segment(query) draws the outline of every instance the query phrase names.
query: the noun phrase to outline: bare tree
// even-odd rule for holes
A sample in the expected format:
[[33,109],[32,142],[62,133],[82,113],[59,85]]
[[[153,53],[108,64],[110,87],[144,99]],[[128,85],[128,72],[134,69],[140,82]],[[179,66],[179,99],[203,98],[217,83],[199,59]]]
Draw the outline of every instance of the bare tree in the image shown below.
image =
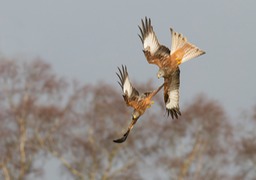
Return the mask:
[[236,128],[237,134],[235,147],[237,151],[236,150],[235,159],[235,163],[238,174],[233,178],[236,179],[255,179],[256,175],[256,153],[255,155],[256,149],[256,134],[255,130],[256,126],[256,107],[255,105],[251,114],[244,114],[241,119],[244,121],[239,123],[238,123]]
[[[145,179],[149,177],[157,179],[242,179],[255,177],[255,156],[256,144],[254,140],[256,136],[253,129],[244,128],[248,134],[239,136],[233,134],[234,125],[225,112],[224,108],[217,102],[202,95],[195,98],[192,102],[181,108],[183,114],[178,120],[173,120],[165,115],[162,91],[155,97],[155,103],[139,120],[125,144],[116,144],[111,141],[123,134],[130,122],[132,109],[126,107],[121,95],[122,91],[117,84],[115,86],[102,82],[93,85],[89,84],[85,85],[59,77],[53,73],[50,66],[39,59],[29,63],[2,58],[0,58],[0,159],[0,179],[26,179],[30,176],[42,176],[42,167],[35,167],[35,161],[49,154],[61,162],[63,174],[69,179],[100,179],[104,180],[111,179]],[[137,84],[138,90],[153,90],[155,86],[150,81],[144,84]],[[251,127],[255,127],[256,117],[255,112],[249,119]]]
[[[229,173],[225,169],[229,163],[229,147],[232,143],[232,127],[228,120],[222,107],[216,102],[208,99],[204,96],[198,96],[198,97],[182,111],[182,116],[177,120],[164,122],[158,121],[154,123],[154,133],[157,133],[158,139],[154,142],[155,150],[156,162],[161,169],[165,169],[171,179],[220,179],[227,176]],[[222,169],[218,167],[223,167]]]
[[0,160],[1,176],[7,179],[25,179],[30,175],[40,176],[42,168],[38,169],[34,166],[35,160],[41,156],[49,153],[59,159],[67,173],[75,179],[113,179],[133,177],[140,177],[136,172],[135,157],[124,151],[128,151],[134,146],[127,144],[122,146],[118,146],[112,142],[113,138],[117,137],[121,131],[126,125],[121,119],[130,117],[119,92],[114,91],[110,86],[102,83],[96,86],[82,85],[74,81],[68,81],[58,77],[53,73],[49,65],[39,59],[29,63],[1,58],[0,63],[0,137],[0,151],[1,155]]
[[[51,105],[55,110],[52,116],[59,116],[58,111],[59,109],[56,103],[60,97],[62,89],[66,86],[65,82],[61,79],[56,77],[50,70],[49,65],[45,64],[41,60],[37,60],[31,63],[26,63],[20,64],[13,60],[2,58],[0,60],[0,125],[1,123],[0,129],[1,137],[0,142],[1,146],[0,151],[1,155],[0,162],[5,179],[24,179],[30,173],[35,173],[40,172],[39,170],[34,168],[33,163],[35,158],[40,150],[40,149],[35,140],[35,131],[44,131],[40,127],[45,123],[42,121],[37,121],[35,118],[36,114],[40,113],[44,106],[50,109]],[[49,121],[46,123],[49,128],[55,121]]]

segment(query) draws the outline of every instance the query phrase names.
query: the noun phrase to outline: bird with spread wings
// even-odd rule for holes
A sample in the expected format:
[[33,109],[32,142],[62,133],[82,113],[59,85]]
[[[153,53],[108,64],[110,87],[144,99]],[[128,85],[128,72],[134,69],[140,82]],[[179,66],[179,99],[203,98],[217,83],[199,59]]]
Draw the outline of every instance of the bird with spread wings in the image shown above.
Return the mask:
[[118,82],[121,87],[123,91],[123,97],[126,104],[126,105],[131,107],[134,109],[132,115],[132,120],[126,132],[123,136],[122,138],[114,140],[114,142],[119,143],[120,143],[124,142],[127,138],[131,130],[141,115],[143,115],[146,110],[146,109],[150,108],[153,103],[153,101],[151,101],[152,97],[153,97],[161,90],[164,85],[165,84],[163,84],[155,90],[150,92],[141,93],[136,90],[132,85],[129,79],[128,72],[126,66],[122,66],[122,69],[118,68],[120,74],[116,73],[120,81]]
[[145,17],[145,21],[141,20],[142,23],[141,28],[139,25],[140,32],[141,34],[139,36],[142,42],[143,46],[143,51],[148,63],[152,64],[156,64],[159,68],[157,75],[158,78],[163,77],[164,79],[164,99],[166,108],[168,115],[171,115],[173,119],[174,117],[178,119],[178,115],[182,115],[179,108],[179,96],[180,76],[180,72],[179,65],[191,59],[199,56],[205,54],[205,52],[189,42],[188,42],[186,37],[170,28],[172,38],[171,45],[171,50],[165,46],[160,44],[156,36],[152,26],[150,18]]

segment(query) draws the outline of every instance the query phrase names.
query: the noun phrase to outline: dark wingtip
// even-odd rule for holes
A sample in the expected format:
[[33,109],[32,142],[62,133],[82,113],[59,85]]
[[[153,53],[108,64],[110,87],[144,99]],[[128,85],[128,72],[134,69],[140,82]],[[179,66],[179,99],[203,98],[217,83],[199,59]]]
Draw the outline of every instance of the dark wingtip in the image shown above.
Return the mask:
[[142,43],[144,42],[142,36],[138,34],[139,37]]
[[177,108],[173,109],[166,109],[167,111],[167,117],[171,116],[173,120],[174,119],[178,119],[179,117],[180,115],[181,117],[181,113],[179,109]]
[[125,140],[126,142],[126,140],[128,136],[130,131],[129,130],[122,136],[124,137],[114,140],[113,141],[113,142],[118,143],[123,143]]
[[118,77],[120,81],[119,85],[120,84],[122,84],[122,85],[120,85],[123,89],[123,85],[125,78],[128,76],[128,73],[126,65],[121,65],[121,69],[120,67],[117,67],[119,72],[116,72],[116,74]]
[[122,138],[114,140],[113,141],[113,142],[118,143],[123,143],[126,139],[126,137],[122,137]]

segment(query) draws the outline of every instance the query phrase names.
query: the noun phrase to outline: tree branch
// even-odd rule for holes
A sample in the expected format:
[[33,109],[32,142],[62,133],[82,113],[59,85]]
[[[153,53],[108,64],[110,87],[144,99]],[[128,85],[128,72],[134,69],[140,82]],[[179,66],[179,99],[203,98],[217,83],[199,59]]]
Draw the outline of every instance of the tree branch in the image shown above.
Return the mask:
[[127,169],[135,163],[134,159],[133,161],[128,161],[125,165],[120,168],[117,169],[111,173],[108,177],[110,180],[111,178],[112,177],[121,172],[122,172]]
[[41,147],[45,148],[46,149],[54,156],[59,159],[64,166],[75,176],[82,180],[84,179],[84,175],[78,171],[74,168],[72,166],[67,160],[56,151],[52,149],[48,148],[45,146],[45,142],[40,136],[37,132],[36,135],[36,137]]
[[199,159],[197,164],[196,167],[194,178],[194,179],[198,179],[199,173],[201,172],[203,165],[202,167],[203,163],[203,158],[202,157],[204,156],[202,156],[204,152],[207,145],[207,142],[203,141],[202,141],[201,146],[200,150],[201,148],[201,153],[199,155],[198,159]]
[[23,118],[19,118],[18,121],[20,133],[19,145],[20,155],[20,172],[19,179],[24,179],[26,168],[26,154],[25,150],[26,136],[26,127],[25,122]]
[[9,171],[5,163],[1,163],[0,166],[0,168],[2,168],[5,179],[6,180],[10,180],[10,176]]
[[116,146],[108,155],[109,155],[108,158],[108,165],[105,172],[104,173],[102,177],[102,180],[107,180],[111,169],[112,166],[113,168],[113,162],[114,158],[116,155],[120,146]]
[[197,134],[196,141],[194,144],[193,148],[188,157],[184,161],[180,169],[180,173],[178,179],[179,180],[183,180],[187,174],[190,167],[197,154],[199,153],[201,144],[202,144],[202,140],[200,138],[200,130]]

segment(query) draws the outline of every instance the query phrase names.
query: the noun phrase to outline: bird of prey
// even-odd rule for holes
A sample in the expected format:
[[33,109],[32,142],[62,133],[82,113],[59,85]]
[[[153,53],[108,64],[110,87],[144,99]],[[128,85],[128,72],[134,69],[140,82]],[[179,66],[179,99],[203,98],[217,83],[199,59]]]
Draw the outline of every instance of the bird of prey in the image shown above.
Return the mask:
[[156,64],[159,68],[157,75],[158,78],[163,77],[165,82],[164,89],[164,98],[167,114],[172,116],[172,118],[178,118],[178,115],[181,115],[179,108],[179,96],[180,74],[179,65],[191,59],[199,56],[205,54],[205,52],[189,42],[188,42],[186,37],[170,28],[172,38],[171,45],[171,50],[165,46],[160,44],[156,36],[152,26],[150,18],[145,17],[145,21],[141,20],[142,23],[141,28],[139,25],[140,32],[141,34],[139,36],[142,42],[143,46],[143,51],[146,58],[149,64]]
[[116,73],[120,81],[118,82],[121,87],[123,91],[123,97],[126,104],[126,105],[131,107],[134,109],[132,115],[132,120],[126,132],[123,136],[122,138],[114,140],[114,142],[119,143],[120,143],[124,142],[127,138],[131,130],[141,115],[143,115],[147,108],[150,108],[153,103],[151,100],[161,89],[164,85],[163,83],[160,87],[153,91],[149,92],[141,93],[136,90],[132,85],[129,79],[127,68],[126,66],[122,66],[122,69],[118,68],[120,74]]

